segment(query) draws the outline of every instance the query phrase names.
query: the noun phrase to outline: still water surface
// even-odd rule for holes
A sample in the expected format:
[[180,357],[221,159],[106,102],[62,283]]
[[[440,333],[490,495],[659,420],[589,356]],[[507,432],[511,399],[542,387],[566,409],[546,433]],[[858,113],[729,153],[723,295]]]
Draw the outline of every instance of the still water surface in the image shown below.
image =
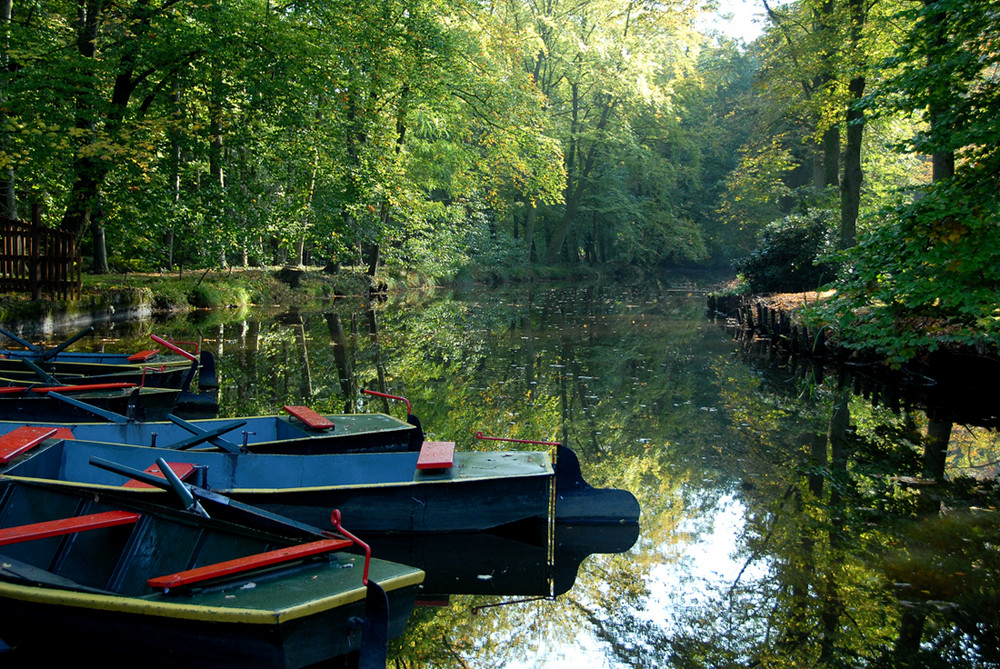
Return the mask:
[[[834,373],[819,379],[809,367],[747,354],[724,325],[706,317],[705,284],[674,277],[643,285],[520,286],[392,295],[375,305],[354,298],[275,313],[264,308],[248,314],[197,314],[173,320],[100,326],[109,348],[140,345],[149,332],[199,342],[218,356],[221,416],[278,412],[283,404],[307,404],[320,411],[406,411],[360,393],[363,387],[408,397],[430,439],[456,441],[459,449],[500,448],[474,438],[478,430],[489,436],[562,442],[579,454],[585,478],[595,486],[629,489],[640,501],[643,515],[637,537],[573,535],[571,549],[556,549],[553,566],[526,547],[482,537],[443,542],[441,564],[457,557],[467,569],[436,575],[436,589],[462,593],[415,610],[405,636],[392,644],[390,667],[627,667],[1000,666],[996,576],[1000,570],[1000,543],[993,488],[963,483],[959,490],[920,485],[922,441],[928,422],[920,411],[893,413],[837,387]],[[991,477],[997,452],[995,434],[969,426],[953,426],[948,474]],[[518,579],[510,578],[507,550],[525,554]]]

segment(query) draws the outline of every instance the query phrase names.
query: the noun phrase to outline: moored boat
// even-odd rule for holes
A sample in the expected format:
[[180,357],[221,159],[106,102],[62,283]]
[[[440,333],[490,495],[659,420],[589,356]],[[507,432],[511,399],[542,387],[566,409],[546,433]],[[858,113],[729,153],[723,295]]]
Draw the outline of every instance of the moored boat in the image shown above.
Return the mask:
[[[563,520],[584,522],[624,524],[638,522],[639,507],[633,495],[623,490],[594,490],[582,480],[576,455],[565,446],[551,451],[454,452],[453,442],[425,442],[420,452],[289,455],[182,451],[73,440],[48,440],[26,452],[16,454],[3,472],[7,477],[46,481],[96,489],[121,489],[129,477],[91,467],[93,461],[114,462],[140,471],[152,467],[160,456],[186,475],[196,485],[313,525],[321,523],[329,507],[340,508],[359,532],[446,532],[479,531],[529,520],[543,522]],[[588,499],[596,500],[584,514]]]
[[207,509],[207,514],[173,509],[130,495],[6,480],[0,482],[0,637],[14,647],[13,656],[37,645],[71,647],[77,660],[88,656],[102,663],[110,655],[140,660],[153,656],[161,663],[192,668],[258,667],[295,669],[357,651],[384,659],[384,639],[402,634],[423,571],[354,552],[357,541],[337,524],[337,532],[325,532],[244,506],[213,493],[198,495],[197,510]]
[[25,349],[0,349],[0,376],[18,382],[53,380],[63,384],[128,382],[141,385],[178,388],[187,391],[197,375],[198,385],[201,390],[214,389],[218,384],[215,372],[215,360],[210,351],[197,350],[193,354],[181,348],[176,344],[156,335],[151,335],[151,339],[171,353],[165,354],[158,348],[126,353],[104,352],[71,352],[64,349],[94,329],[89,327],[60,345],[50,348],[42,348],[1,329],[0,333],[18,341]]
[[424,439],[419,427],[386,414],[320,414],[305,406],[285,406],[286,415],[276,415],[184,420],[170,413],[161,421],[110,420],[95,422],[0,421],[0,438],[25,426],[53,429],[56,437],[183,450],[190,448],[201,449],[208,448],[233,452],[247,450],[257,453],[307,454],[345,452],[366,452],[418,450]]
[[36,421],[53,421],[72,422],[93,420],[95,412],[103,412],[137,420],[163,420],[175,407],[182,392],[176,388],[141,387],[130,383],[114,383],[110,384],[87,384],[63,386],[44,385],[0,387],[0,420],[21,423]]

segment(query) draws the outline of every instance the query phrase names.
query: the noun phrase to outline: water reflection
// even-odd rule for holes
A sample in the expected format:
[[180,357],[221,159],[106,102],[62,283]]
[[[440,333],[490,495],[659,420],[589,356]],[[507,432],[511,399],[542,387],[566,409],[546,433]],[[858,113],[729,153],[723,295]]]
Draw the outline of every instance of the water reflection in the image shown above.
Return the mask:
[[[706,319],[704,293],[668,281],[645,286],[520,286],[500,289],[397,295],[378,305],[304,305],[289,315],[259,314],[236,321],[118,324],[105,335],[138,342],[154,328],[180,339],[198,339],[218,355],[222,415],[277,412],[284,403],[306,404],[325,412],[389,410],[402,418],[405,408],[360,394],[366,388],[408,396],[430,439],[455,440],[461,450],[488,449],[473,434],[562,441],[578,452],[586,479],[595,485],[631,490],[642,505],[641,533],[628,552],[583,551],[547,561],[534,537],[491,537],[481,543],[501,570],[531,575],[526,586],[481,579],[475,564],[459,564],[470,576],[445,607],[423,607],[393,651],[397,666],[553,667],[892,666],[1000,667],[996,577],[1000,570],[1000,537],[992,472],[999,455],[994,432],[956,423],[946,429],[915,407],[874,405],[831,372],[820,373],[795,361],[744,356],[726,331]],[[440,591],[456,566],[450,562],[471,539],[454,544],[442,557],[417,548],[427,565],[439,564]],[[538,563],[561,579],[556,598],[519,602],[549,585]],[[573,578],[556,574],[561,565],[576,565]]]

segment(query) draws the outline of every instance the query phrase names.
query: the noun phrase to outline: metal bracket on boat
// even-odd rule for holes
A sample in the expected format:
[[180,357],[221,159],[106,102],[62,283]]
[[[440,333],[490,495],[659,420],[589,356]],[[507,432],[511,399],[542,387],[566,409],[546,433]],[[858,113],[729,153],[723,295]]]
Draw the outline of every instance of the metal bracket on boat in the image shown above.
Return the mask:
[[57,385],[62,385],[62,382],[52,375],[47,372],[28,358],[20,358],[20,360],[41,378],[44,382]]
[[145,387],[146,373],[149,372],[165,372],[167,368],[165,364],[161,364],[159,368],[152,366],[146,365],[142,367],[140,379],[140,386]]
[[424,434],[421,423],[418,417],[412,413],[412,407],[410,401],[404,397],[383,393],[376,391],[365,389],[361,393],[382,397],[388,399],[405,402],[407,409],[407,422],[416,428],[414,432],[411,436],[409,451],[419,451],[424,440]]
[[562,445],[561,442],[542,441],[517,439],[511,438],[487,437],[481,431],[477,431],[475,434],[476,439],[505,442],[547,446],[558,447]]

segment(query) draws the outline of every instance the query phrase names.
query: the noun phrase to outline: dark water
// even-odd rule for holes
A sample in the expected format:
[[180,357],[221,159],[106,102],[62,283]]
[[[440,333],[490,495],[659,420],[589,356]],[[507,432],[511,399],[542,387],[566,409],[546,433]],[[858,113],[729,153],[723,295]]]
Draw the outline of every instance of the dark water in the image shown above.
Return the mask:
[[[940,425],[917,410],[893,412],[838,386],[838,377],[738,345],[724,325],[706,318],[704,284],[673,277],[645,285],[533,286],[396,295],[373,305],[357,298],[276,313],[200,314],[170,321],[117,324],[100,328],[108,347],[147,348],[150,332],[198,342],[218,356],[221,415],[276,413],[283,404],[306,404],[323,412],[404,410],[359,393],[365,387],[408,397],[430,439],[455,440],[459,449],[498,448],[474,435],[561,441],[577,452],[589,483],[631,490],[643,505],[640,533],[632,549],[615,553],[632,538],[575,533],[551,559],[521,538],[452,538],[434,549],[435,589],[458,592],[437,606],[416,608],[405,637],[393,643],[390,666],[479,667],[1000,667],[1000,629],[996,577],[1000,571],[1000,538],[993,478],[998,452],[996,434],[970,425]],[[943,434],[949,442],[945,483],[928,480],[927,435]]]

